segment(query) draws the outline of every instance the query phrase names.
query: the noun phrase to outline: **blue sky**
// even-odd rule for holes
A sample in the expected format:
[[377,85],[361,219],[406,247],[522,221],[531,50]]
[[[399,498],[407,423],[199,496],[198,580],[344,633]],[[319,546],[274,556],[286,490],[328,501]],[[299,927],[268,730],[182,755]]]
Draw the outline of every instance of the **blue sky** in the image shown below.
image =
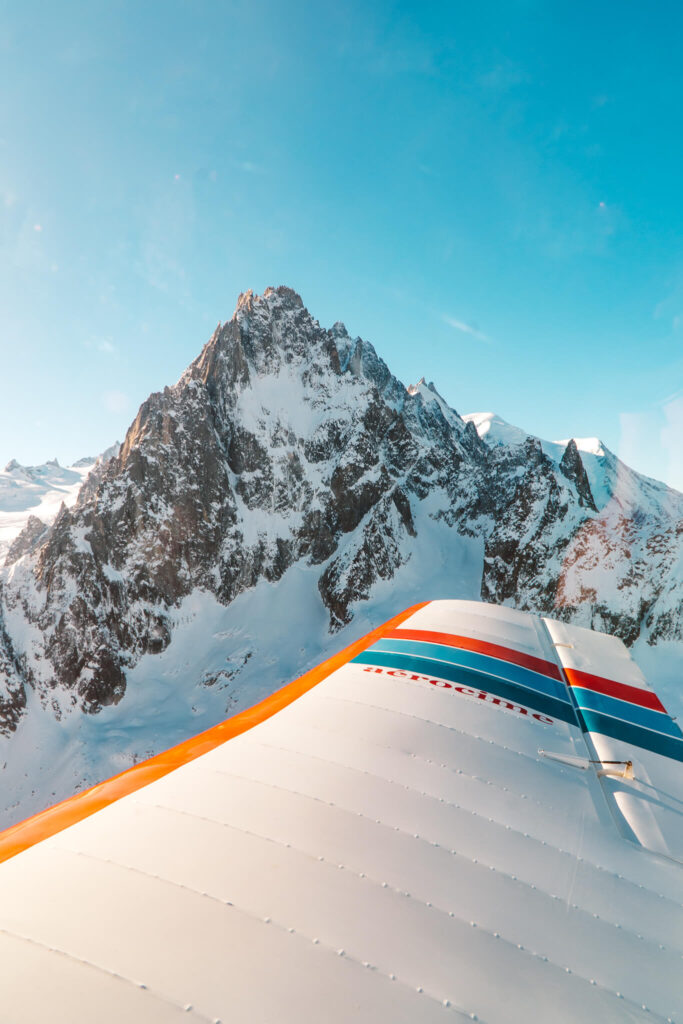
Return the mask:
[[408,383],[425,375],[460,412],[490,410],[544,438],[597,435],[636,468],[683,488],[682,60],[683,9],[678,3],[445,3],[149,2],[0,2],[0,461],[38,462],[55,455],[65,464],[121,438],[146,394],[176,380],[244,289],[289,283],[324,326],[339,319],[371,341],[399,377]]

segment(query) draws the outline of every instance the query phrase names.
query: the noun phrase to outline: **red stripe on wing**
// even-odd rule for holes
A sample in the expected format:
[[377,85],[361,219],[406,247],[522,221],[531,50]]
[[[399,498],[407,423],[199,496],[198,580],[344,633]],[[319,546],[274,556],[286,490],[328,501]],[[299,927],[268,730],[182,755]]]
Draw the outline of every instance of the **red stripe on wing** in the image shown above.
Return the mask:
[[489,656],[518,665],[559,681],[563,682],[559,669],[555,664],[544,659],[530,655],[505,646],[468,637],[429,630],[405,629],[389,629],[382,634],[387,638],[421,641],[440,644]]
[[618,682],[575,669],[565,668],[565,673],[571,686],[580,687],[650,709],[667,714],[666,710],[657,696],[653,691]]

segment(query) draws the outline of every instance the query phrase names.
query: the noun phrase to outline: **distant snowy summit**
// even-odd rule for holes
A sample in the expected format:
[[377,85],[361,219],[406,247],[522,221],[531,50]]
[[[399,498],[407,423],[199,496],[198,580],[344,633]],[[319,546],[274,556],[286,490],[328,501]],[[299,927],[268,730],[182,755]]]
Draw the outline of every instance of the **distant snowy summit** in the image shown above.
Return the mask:
[[[56,458],[35,466],[23,466],[15,459],[10,460],[0,474],[0,566],[4,561],[10,546],[32,518],[45,528],[53,522],[62,504],[70,508],[76,501],[82,484],[91,471],[117,453],[120,447],[117,442],[99,456],[80,459],[70,467],[62,468]],[[33,524],[32,529],[35,538],[37,525]]]
[[524,443],[530,435],[526,432],[504,420],[492,412],[464,414],[463,419],[467,422],[472,422],[481,438],[489,445],[512,445]]
[[35,538],[38,523],[44,528],[52,523],[62,505],[71,506],[76,500],[81,484],[95,463],[95,458],[85,464],[62,468],[56,459],[37,466],[22,466],[13,458],[0,473],[0,565],[4,562],[7,552],[19,533],[26,527],[30,519],[35,520],[32,531]]
[[[622,509],[655,512],[665,506],[672,515],[679,506],[681,498],[679,493],[663,483],[633,471],[624,463],[597,437],[580,438],[576,437],[555,441],[537,440],[546,456],[559,466],[569,446],[575,447],[580,456],[589,481],[592,495],[599,510],[614,500]],[[473,424],[482,440],[489,446],[511,447],[525,444],[534,436],[506,421],[493,412],[463,414],[463,420]]]
[[[464,422],[472,422],[476,428],[479,436],[489,444],[523,444],[530,435],[523,430],[507,422],[493,412],[463,414]],[[606,455],[607,449],[598,438],[581,438],[575,437],[553,442],[543,442],[544,446],[553,446],[564,451],[569,441],[573,440],[580,452],[601,457]]]

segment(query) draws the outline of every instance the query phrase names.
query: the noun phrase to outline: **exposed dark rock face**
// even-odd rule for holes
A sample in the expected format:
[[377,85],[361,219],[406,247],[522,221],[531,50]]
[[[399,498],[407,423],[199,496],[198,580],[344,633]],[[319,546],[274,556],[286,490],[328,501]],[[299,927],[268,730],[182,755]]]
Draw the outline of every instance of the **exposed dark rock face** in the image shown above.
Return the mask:
[[26,525],[15,539],[9,548],[5,560],[5,566],[10,566],[25,554],[34,549],[47,530],[47,526],[36,516],[30,515]]
[[559,564],[571,533],[567,528],[582,501],[576,491],[569,486],[543,451],[537,439],[529,437],[523,446],[493,449],[486,470],[486,509],[493,518],[493,527],[487,535],[482,586],[482,598],[498,603],[511,602],[522,608],[548,610],[554,607],[557,578],[555,573],[548,571],[549,564]]
[[[622,500],[615,483],[613,501],[599,512],[582,458],[573,440],[558,463],[548,457],[535,437],[522,444],[490,446],[425,382],[406,390],[366,341],[350,338],[342,324],[323,330],[290,288],[241,295],[234,318],[220,326],[177,384],[144,401],[119,451],[90,474],[74,508],[63,508],[49,531],[34,517],[9,550],[0,603],[14,623],[12,636],[0,616],[0,730],[13,730],[24,708],[28,683],[46,700],[53,687],[67,692],[73,705],[91,713],[124,697],[127,671],[145,654],[162,652],[173,638],[170,611],[198,587],[212,593],[225,605],[262,580],[278,581],[297,561],[320,568],[314,577],[333,631],[352,619],[356,605],[407,565],[424,533],[444,524],[457,536],[482,538],[481,597],[602,626],[632,641],[646,624],[651,637],[681,637],[681,612],[670,567],[681,548],[681,498],[643,505],[639,497]],[[614,584],[607,597],[593,577],[599,560],[610,562]],[[612,456],[604,479],[617,481]]]
[[574,484],[579,498],[579,504],[598,512],[592,494],[587,474],[574,439],[570,439],[560,462],[560,470],[568,480]]
[[2,587],[0,583],[0,733],[9,734],[15,730],[20,717],[26,706],[25,684],[31,681],[30,674],[16,653],[11,639],[7,631],[2,612]]

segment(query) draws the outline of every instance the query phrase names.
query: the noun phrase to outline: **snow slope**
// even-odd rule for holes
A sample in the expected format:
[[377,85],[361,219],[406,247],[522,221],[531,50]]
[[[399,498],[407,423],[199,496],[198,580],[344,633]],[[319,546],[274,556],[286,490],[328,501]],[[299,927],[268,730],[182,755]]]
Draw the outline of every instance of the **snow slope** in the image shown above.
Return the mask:
[[[57,716],[54,702],[42,700],[31,690],[28,707],[13,735],[0,737],[0,763],[3,767],[0,825],[9,824],[116,773],[215,724],[227,716],[249,707],[410,605],[430,598],[477,598],[480,582],[482,546],[478,539],[458,538],[455,543],[448,527],[441,523],[434,531],[423,533],[414,558],[402,568],[397,579],[377,585],[371,602],[362,605],[354,620],[339,632],[330,635],[328,614],[318,592],[316,567],[295,564],[278,582],[261,581],[226,607],[211,593],[197,588],[172,611],[171,644],[160,654],[145,654],[129,674],[125,699],[90,716],[72,712],[62,704]],[[433,575],[425,576],[423,566],[436,566]]]
[[75,502],[82,483],[97,461],[94,457],[67,468],[61,467],[56,459],[37,466],[22,466],[13,459],[0,473],[0,563],[1,565],[12,542],[26,525],[30,516],[35,516],[48,526],[53,522],[62,504],[70,508]]
[[56,458],[35,466],[24,466],[12,459],[0,473],[0,567],[4,561],[12,543],[27,525],[32,516],[42,524],[48,526],[53,523],[62,505],[69,509],[76,503],[81,486],[95,467],[102,467],[109,459],[118,454],[120,446],[117,442],[97,456],[82,458],[69,467],[62,467]]

